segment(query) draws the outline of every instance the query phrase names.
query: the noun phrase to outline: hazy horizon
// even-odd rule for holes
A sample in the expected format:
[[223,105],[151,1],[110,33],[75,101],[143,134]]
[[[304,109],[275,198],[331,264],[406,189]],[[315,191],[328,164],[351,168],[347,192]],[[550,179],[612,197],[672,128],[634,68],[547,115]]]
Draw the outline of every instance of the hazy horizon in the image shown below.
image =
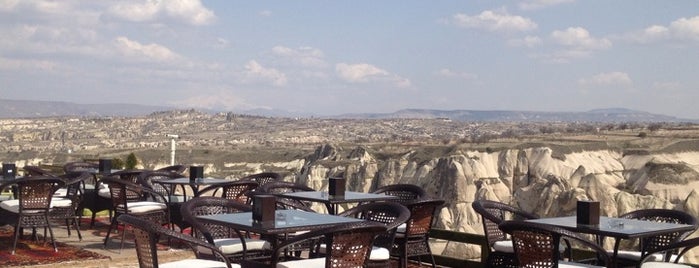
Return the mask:
[[330,115],[358,113],[388,113],[404,109],[537,111],[546,112],[583,112],[597,109],[622,108],[689,119],[699,118],[699,110],[694,103],[699,96],[699,78],[692,70],[699,58],[699,6],[693,1],[584,1],[576,0],[478,1],[426,2],[422,1],[362,1],[340,2],[314,1],[161,1],[157,0],[87,1],[0,1],[0,31],[5,37],[0,43],[0,99],[59,101],[87,104],[124,103],[185,108],[210,108],[226,110],[275,109],[307,114]]

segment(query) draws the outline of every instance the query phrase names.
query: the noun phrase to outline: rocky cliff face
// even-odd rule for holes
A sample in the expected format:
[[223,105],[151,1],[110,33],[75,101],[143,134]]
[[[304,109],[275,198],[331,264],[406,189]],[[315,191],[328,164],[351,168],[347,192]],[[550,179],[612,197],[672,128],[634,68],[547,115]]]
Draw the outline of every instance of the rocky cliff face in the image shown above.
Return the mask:
[[[544,147],[487,152],[465,151],[421,162],[411,158],[411,153],[399,157],[380,160],[363,148],[346,149],[324,144],[307,159],[296,179],[316,189],[326,188],[326,178],[342,174],[347,178],[350,190],[368,191],[379,186],[397,183],[408,183],[420,185],[430,193],[446,200],[446,206],[440,211],[436,227],[466,232],[483,233],[479,217],[471,208],[471,202],[477,199],[488,199],[512,204],[542,217],[574,215],[577,200],[600,200],[603,215],[614,216],[638,209],[649,208],[665,208],[682,210],[699,217],[699,206],[697,190],[699,186],[699,152],[688,152],[672,154],[627,155],[613,150],[586,151],[559,155],[554,155],[552,149]],[[478,248],[462,245],[447,245],[445,253],[458,253],[461,257],[465,251],[472,257],[478,257]]]

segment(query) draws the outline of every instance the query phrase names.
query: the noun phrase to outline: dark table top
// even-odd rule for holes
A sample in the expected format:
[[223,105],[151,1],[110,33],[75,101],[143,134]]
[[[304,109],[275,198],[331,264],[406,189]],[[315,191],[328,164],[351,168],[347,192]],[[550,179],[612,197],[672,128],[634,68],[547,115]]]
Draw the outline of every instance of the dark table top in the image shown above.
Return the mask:
[[585,225],[576,223],[576,216],[570,216],[566,217],[544,218],[529,220],[526,221],[552,225],[583,233],[599,235],[616,238],[627,239],[652,236],[660,234],[693,230],[695,226],[683,224],[667,223],[629,219],[625,219],[605,217],[600,217],[600,221],[599,225]]
[[330,196],[327,192],[319,191],[304,191],[302,192],[294,192],[278,194],[281,196],[294,199],[332,204],[354,203],[363,202],[380,201],[396,199],[399,197],[383,194],[366,193],[358,192],[346,191],[344,196]]
[[252,216],[252,212],[221,214],[198,216],[197,218],[201,220],[232,227],[237,229],[249,231],[261,234],[280,234],[301,231],[312,230],[347,223],[360,222],[364,220],[348,217],[344,217],[297,210],[277,210],[275,216],[275,222],[259,223],[253,222]]

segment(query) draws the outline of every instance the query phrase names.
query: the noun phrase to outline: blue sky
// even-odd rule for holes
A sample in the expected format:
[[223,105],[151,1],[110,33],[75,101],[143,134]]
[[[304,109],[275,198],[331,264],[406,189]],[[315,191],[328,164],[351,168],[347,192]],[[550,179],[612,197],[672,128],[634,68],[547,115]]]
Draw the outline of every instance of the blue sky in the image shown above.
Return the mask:
[[699,2],[633,0],[625,1],[537,0],[519,1],[312,1],[210,1],[160,0],[68,1],[0,0],[0,96],[5,99],[50,100],[83,103],[127,103],[240,110],[260,108],[324,115],[372,112],[391,112],[406,108],[489,110],[582,111],[601,108],[626,108],[699,120],[699,76],[696,69],[699,62]]

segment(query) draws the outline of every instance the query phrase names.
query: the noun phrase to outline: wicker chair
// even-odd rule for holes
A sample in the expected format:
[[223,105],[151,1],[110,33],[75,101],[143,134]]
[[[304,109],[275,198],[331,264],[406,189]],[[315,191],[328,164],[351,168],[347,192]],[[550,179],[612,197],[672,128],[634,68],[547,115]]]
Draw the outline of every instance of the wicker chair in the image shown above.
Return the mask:
[[65,189],[65,192],[58,196],[58,191],[52,200],[51,209],[49,215],[52,220],[63,220],[66,224],[68,235],[71,236],[71,224],[75,227],[79,240],[82,240],[82,236],[80,232],[79,222],[81,213],[77,212],[84,196],[83,189],[83,185],[84,181],[92,178],[92,175],[86,172],[76,172],[58,176],[64,181],[65,187],[61,188],[59,191]]
[[[659,247],[653,250],[649,251],[645,258],[642,259],[640,263],[640,268],[651,268],[655,267],[672,268],[678,268],[699,267],[698,264],[683,263],[684,258],[683,256],[689,251],[699,246],[699,236],[694,238],[688,239],[672,243],[668,245]],[[656,255],[665,256],[665,258],[659,259],[655,258]],[[668,252],[675,252],[670,259],[668,256]]]
[[41,168],[37,166],[25,166],[22,168],[24,172],[25,177],[26,176],[56,176],[53,174],[49,171]]
[[254,181],[258,183],[259,187],[263,186],[266,184],[271,182],[282,181],[283,179],[282,175],[278,173],[270,172],[261,172],[263,173],[259,173],[246,176],[240,179],[242,181]]
[[366,267],[390,267],[390,251],[394,243],[395,235],[398,227],[406,222],[410,217],[410,211],[404,206],[395,202],[376,202],[359,205],[338,215],[343,216],[359,218],[374,222],[382,223],[386,226],[387,231],[378,235],[375,238],[368,262]]
[[484,232],[488,245],[488,256],[486,260],[486,265],[492,267],[517,267],[511,240],[506,233],[499,229],[499,225],[506,220],[514,220],[535,219],[539,217],[509,205],[495,201],[483,200],[477,200],[472,203],[472,207],[477,213],[481,215]]
[[579,244],[596,252],[598,257],[593,265],[606,265],[606,267],[616,267],[604,248],[582,236],[564,229],[542,224],[523,221],[505,221],[499,225],[502,231],[511,235],[516,258],[519,267],[534,268],[548,268],[561,267],[596,267],[591,264],[583,263],[577,263],[570,259],[566,261],[561,259],[561,249],[559,248],[563,239]]
[[[308,186],[290,182],[278,181],[274,182],[268,183],[261,187],[256,191],[252,194],[270,194],[275,195],[285,193],[295,192],[310,191],[316,191]],[[289,198],[284,198],[277,195],[276,201],[277,209],[291,209],[307,211],[311,212],[315,212],[311,207],[310,203],[302,201]]]
[[236,181],[232,180],[227,182],[221,183],[217,183],[206,187],[199,191],[196,196],[211,196],[222,197],[228,199],[235,200],[241,203],[246,204],[250,204],[249,195],[252,191],[258,188],[258,183],[253,181],[244,181],[238,180]]
[[180,194],[176,193],[177,188],[177,184],[165,184],[157,183],[157,180],[166,180],[179,178],[183,175],[170,171],[155,170],[157,171],[146,171],[139,174],[137,180],[139,184],[156,192],[166,197],[170,215],[170,223],[179,227],[181,231],[191,226],[188,223],[182,220],[182,216],[180,212],[180,208],[183,202],[187,201],[187,197],[184,193]]
[[432,267],[437,267],[428,242],[429,236],[429,232],[433,223],[433,219],[438,208],[446,202],[440,199],[421,199],[404,205],[410,210],[411,215],[404,226],[399,226],[396,235],[395,240],[391,252],[391,256],[397,257],[400,263],[399,268],[407,268],[408,258],[413,257],[418,257],[419,262],[421,256],[430,256]]
[[421,187],[416,185],[410,184],[394,184],[377,188],[371,193],[382,193],[384,194],[398,197],[398,199],[392,200],[402,204],[411,203],[417,200],[428,198],[427,192]]
[[[235,262],[245,259],[270,259],[272,246],[269,242],[251,237],[249,233],[239,231],[225,226],[204,222],[197,219],[197,216],[230,213],[247,212],[252,211],[252,207],[234,200],[217,197],[197,197],[184,203],[180,210],[184,220],[192,226],[192,235],[196,237],[205,239],[208,243],[216,247],[228,257],[230,261]],[[201,255],[207,255],[211,253],[207,251],[198,253]]]
[[[659,248],[663,247],[682,240],[689,236],[699,226],[696,218],[689,214],[681,211],[668,209],[643,209],[630,212],[619,216],[619,218],[643,220],[648,221],[693,225],[695,227],[692,231],[671,233],[644,238],[640,240],[637,251],[625,250],[618,250],[617,261],[622,265],[638,266],[641,260],[645,258],[650,261],[660,260],[664,257],[661,255],[647,256],[649,251],[654,251]],[[672,252],[668,252],[670,255]]]
[[[273,254],[271,263],[263,263],[246,260],[241,262],[243,267],[271,267],[284,268],[301,267],[305,268],[326,267],[360,268],[364,267],[370,253],[374,238],[378,235],[386,232],[386,227],[382,224],[371,222],[363,222],[359,223],[342,225],[311,231],[294,237],[284,241],[276,248]],[[286,253],[290,250],[297,250],[300,246],[306,247],[310,258],[304,259],[291,256]],[[322,257],[317,256],[318,241],[327,245],[326,254]]]
[[[107,232],[104,242],[105,248],[108,243],[112,230],[117,230],[118,221],[116,220],[119,215],[128,214],[143,218],[155,223],[166,224],[169,222],[169,213],[165,197],[158,193],[138,184],[119,178],[119,174],[102,179],[101,182],[108,186],[110,192],[112,204],[112,209],[115,213]],[[122,232],[121,243],[121,248],[123,248],[124,242],[124,232]]]
[[0,202],[0,218],[7,223],[13,225],[15,234],[12,251],[14,256],[18,238],[21,234],[23,228],[32,228],[34,237],[36,234],[36,228],[48,228],[55,252],[57,248],[51,226],[49,215],[51,200],[56,190],[63,186],[64,182],[59,178],[51,176],[35,176],[31,177],[21,178],[0,184],[0,189],[4,189],[12,186],[16,186],[18,198]]
[[[139,266],[141,268],[176,267],[180,267],[235,268],[241,267],[239,265],[230,263],[224,255],[216,248],[207,243],[189,236],[176,232],[142,218],[126,214],[118,216],[118,221],[123,224],[131,226],[135,235],[135,246],[137,254]],[[187,259],[166,263],[159,263],[158,256],[157,243],[165,237],[169,240],[174,239],[183,242],[194,250],[196,259]],[[206,249],[216,256],[216,260],[205,259],[201,257],[196,249]]]

